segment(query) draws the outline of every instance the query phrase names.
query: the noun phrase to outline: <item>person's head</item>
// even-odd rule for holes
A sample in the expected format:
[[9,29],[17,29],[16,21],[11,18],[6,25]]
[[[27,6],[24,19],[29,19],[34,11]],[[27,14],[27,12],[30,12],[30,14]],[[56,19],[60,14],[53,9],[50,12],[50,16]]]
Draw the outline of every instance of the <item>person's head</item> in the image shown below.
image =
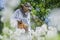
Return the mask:
[[31,10],[31,6],[30,3],[24,3],[26,4],[22,4],[22,9],[23,7],[24,12],[30,11]]

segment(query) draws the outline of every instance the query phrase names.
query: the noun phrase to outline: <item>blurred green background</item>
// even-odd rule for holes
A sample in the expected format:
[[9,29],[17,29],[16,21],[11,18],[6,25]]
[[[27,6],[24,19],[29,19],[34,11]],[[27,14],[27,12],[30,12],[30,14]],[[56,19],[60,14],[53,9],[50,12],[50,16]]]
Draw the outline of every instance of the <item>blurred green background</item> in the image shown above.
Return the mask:
[[[60,0],[21,0],[21,3],[20,4],[27,2],[28,2],[32,5],[32,9],[31,12],[32,10],[31,15],[31,25],[32,23],[31,28],[35,30],[35,28],[41,26],[44,22],[45,24],[45,19],[53,8],[60,8]],[[2,33],[2,29],[4,25],[3,24],[0,20],[0,35]],[[57,39],[60,40],[60,33],[57,34],[59,35],[55,38],[59,38]],[[15,10],[20,7],[20,5],[15,9]],[[54,39],[49,39],[52,40]],[[0,18],[1,18],[1,17],[0,16]],[[7,22],[7,24],[8,24],[8,23]]]

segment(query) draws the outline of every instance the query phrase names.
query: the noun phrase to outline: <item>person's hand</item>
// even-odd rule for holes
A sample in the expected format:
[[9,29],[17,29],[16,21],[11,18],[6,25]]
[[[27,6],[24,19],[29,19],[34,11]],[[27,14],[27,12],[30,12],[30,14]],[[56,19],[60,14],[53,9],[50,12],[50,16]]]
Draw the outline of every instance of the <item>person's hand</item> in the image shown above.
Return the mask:
[[27,24],[23,23],[22,21],[18,21],[18,28],[23,29],[25,29],[25,31],[28,31],[28,27]]
[[28,31],[28,27],[25,23],[24,25],[24,28],[27,33]]
[[18,28],[23,29],[23,27],[24,25],[22,21],[17,21],[18,23]]
[[21,21],[16,21],[19,23],[17,24],[22,24],[22,19]]

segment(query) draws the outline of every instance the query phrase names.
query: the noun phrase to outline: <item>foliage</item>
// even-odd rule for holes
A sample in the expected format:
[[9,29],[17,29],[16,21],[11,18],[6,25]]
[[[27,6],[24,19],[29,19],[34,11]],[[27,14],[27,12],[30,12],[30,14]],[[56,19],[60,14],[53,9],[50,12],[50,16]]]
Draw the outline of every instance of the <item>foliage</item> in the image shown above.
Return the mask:
[[[21,3],[29,2],[32,6],[31,14],[32,18],[31,16],[31,22],[34,22],[30,24],[32,24],[32,28],[34,29],[38,26],[41,26],[44,22],[46,16],[47,16],[49,9],[48,11],[45,7],[45,0],[22,0]],[[34,18],[34,16],[35,16],[35,17]]]
[[[40,26],[44,23],[45,19],[49,13],[49,12],[51,9],[60,7],[60,0],[22,0],[21,3],[29,2],[32,6],[33,7],[32,10],[32,16],[36,15],[35,16],[39,17],[34,19],[34,17],[30,20],[33,20],[35,24],[32,25],[36,25],[34,26],[39,25],[40,25]],[[37,21],[36,22],[36,20],[37,20]],[[38,20],[39,20],[39,21],[38,22]],[[40,21],[42,22],[39,22]]]

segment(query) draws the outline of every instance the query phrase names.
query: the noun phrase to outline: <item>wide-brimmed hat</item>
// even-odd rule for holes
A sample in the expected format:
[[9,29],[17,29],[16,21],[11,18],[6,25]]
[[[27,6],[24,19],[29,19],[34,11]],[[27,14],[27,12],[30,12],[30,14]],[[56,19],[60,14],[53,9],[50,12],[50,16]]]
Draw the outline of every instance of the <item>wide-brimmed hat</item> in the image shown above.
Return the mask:
[[23,6],[28,7],[30,11],[31,9],[32,11],[32,7],[30,3],[26,2],[26,3],[20,5]]

